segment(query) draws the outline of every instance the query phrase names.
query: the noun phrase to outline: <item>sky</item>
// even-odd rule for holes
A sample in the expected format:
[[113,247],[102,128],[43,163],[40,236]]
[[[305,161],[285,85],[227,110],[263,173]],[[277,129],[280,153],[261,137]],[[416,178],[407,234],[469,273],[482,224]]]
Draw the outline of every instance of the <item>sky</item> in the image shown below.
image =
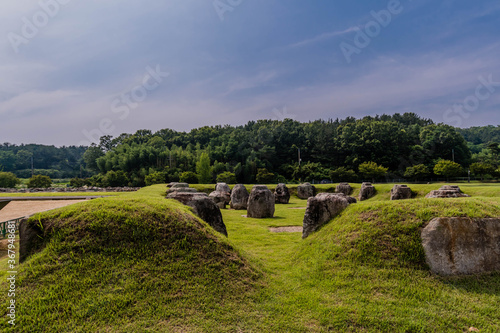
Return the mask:
[[103,135],[118,135],[144,129],[155,131],[166,128],[182,131],[213,125],[242,125],[251,120],[291,118],[303,122],[314,120],[412,112],[436,122],[465,127],[500,124],[500,5],[499,1],[407,0],[372,1],[332,0],[142,0],[42,0],[38,1],[1,1],[0,9],[0,142],[63,145],[89,145]]

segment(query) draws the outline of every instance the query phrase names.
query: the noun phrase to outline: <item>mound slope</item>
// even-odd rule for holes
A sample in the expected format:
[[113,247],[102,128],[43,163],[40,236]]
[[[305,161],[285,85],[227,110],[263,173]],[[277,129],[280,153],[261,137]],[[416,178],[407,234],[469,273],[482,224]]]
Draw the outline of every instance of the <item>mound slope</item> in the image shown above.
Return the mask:
[[[195,323],[196,328],[213,329],[232,309],[232,305],[253,292],[260,275],[223,239],[204,222],[193,215],[188,208],[172,200],[131,196],[100,199],[41,214],[28,221],[42,230],[42,245],[39,252],[32,254],[19,268],[16,297],[17,312],[15,332],[81,332],[98,331],[129,332],[150,330],[181,331],[192,331],[189,326]],[[6,302],[2,301],[0,316],[6,317]],[[2,322],[4,330],[9,326]]]

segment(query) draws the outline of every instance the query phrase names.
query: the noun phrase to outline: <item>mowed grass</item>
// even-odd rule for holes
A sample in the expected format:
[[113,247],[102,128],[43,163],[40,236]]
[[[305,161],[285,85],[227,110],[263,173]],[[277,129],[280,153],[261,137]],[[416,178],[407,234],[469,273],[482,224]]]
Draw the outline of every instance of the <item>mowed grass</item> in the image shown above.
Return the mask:
[[[301,226],[307,201],[293,196],[289,205],[276,205],[275,217],[270,219],[245,218],[246,211],[222,210],[229,236],[227,240],[193,217],[186,208],[172,201],[162,199],[164,186],[149,187],[137,193],[71,206],[41,216],[50,225],[58,220],[60,232],[52,235],[45,249],[22,264],[19,282],[19,321],[15,332],[47,331],[68,332],[323,332],[466,332],[472,326],[483,332],[500,332],[500,273],[450,278],[435,276],[428,271],[420,241],[420,230],[435,216],[500,217],[500,186],[472,184],[459,186],[473,198],[447,199],[423,199],[424,195],[443,184],[409,185],[416,193],[416,200],[389,201],[390,185],[375,184],[377,195],[372,199],[352,205],[322,229],[302,241],[300,233],[271,233],[268,228],[278,226]],[[332,185],[318,185],[319,191],[332,191]],[[197,185],[201,189],[213,191],[214,185]],[[356,196],[361,184],[353,184]]]
[[275,219],[241,219],[241,211],[224,211],[224,217],[232,241],[236,246],[245,250],[245,256],[263,268],[269,285],[261,305],[274,321],[267,323],[269,331],[292,332],[357,331],[378,332],[462,332],[475,327],[487,332],[500,331],[500,274],[454,278],[443,278],[431,274],[426,267],[424,253],[420,241],[421,228],[431,219],[440,216],[456,216],[487,217],[500,216],[499,200],[495,198],[446,199],[418,199],[406,201],[366,201],[351,206],[325,227],[305,240],[301,240],[301,233],[275,234],[268,231],[269,226],[301,225],[304,211],[289,208],[305,206],[305,200],[293,198],[290,205],[277,205]]

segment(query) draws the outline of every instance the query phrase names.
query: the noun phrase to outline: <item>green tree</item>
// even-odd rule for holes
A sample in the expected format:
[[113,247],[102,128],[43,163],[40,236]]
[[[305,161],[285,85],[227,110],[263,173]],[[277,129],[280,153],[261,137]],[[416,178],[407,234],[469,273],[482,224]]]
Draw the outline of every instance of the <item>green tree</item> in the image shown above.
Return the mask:
[[237,183],[235,174],[227,171],[218,175],[216,180],[219,184],[221,182],[229,184],[233,184]]
[[15,174],[8,172],[0,172],[0,188],[14,188],[18,183],[19,185],[20,181],[15,175]]
[[30,188],[47,188],[51,187],[52,183],[52,179],[48,176],[40,175],[36,175],[32,177],[28,180],[27,187]]
[[493,165],[485,163],[474,163],[470,165],[470,170],[474,175],[478,175],[481,177],[481,181],[483,181],[484,176],[489,174],[490,175],[494,175],[495,171],[495,167]]
[[428,176],[429,176],[430,172],[427,166],[423,164],[419,164],[411,167],[407,167],[405,173],[404,172],[404,177],[406,177],[416,181],[424,178]]
[[461,165],[455,162],[448,160],[441,160],[435,165],[433,170],[435,174],[439,176],[443,176],[449,179],[449,177],[456,177],[460,175],[463,171]]
[[183,172],[180,176],[180,181],[183,182],[193,184],[197,184],[198,182],[198,175],[195,173],[191,171],[185,171],[187,172]]
[[92,144],[85,152],[83,155],[83,159],[86,165],[88,170],[95,172],[99,172],[100,171],[97,163],[97,159],[104,156],[105,155],[103,151],[99,147],[94,144]]
[[207,153],[203,152],[200,156],[199,159],[196,164],[196,171],[198,175],[199,182],[202,184],[208,184],[211,182],[212,178],[212,169],[210,165],[210,159]]
[[372,161],[363,163],[359,166],[359,170],[360,174],[364,177],[368,179],[372,179],[372,182],[375,182],[375,179],[383,176],[387,173],[388,169],[374,162],[373,163]]
[[256,179],[258,184],[270,184],[274,182],[276,175],[270,172],[267,169],[263,168],[259,168],[257,174]]

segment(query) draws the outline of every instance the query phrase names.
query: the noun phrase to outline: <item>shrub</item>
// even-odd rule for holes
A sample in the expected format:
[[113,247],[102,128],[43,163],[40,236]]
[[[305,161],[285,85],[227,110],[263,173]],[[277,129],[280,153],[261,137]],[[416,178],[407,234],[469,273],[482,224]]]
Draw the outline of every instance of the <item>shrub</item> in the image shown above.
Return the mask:
[[72,187],[76,188],[85,186],[86,183],[85,180],[77,177],[70,179],[70,187]]
[[104,177],[103,178],[102,182],[104,187],[120,187],[127,186],[129,182],[129,180],[125,172],[121,170],[117,171],[108,171]]
[[266,169],[264,168],[260,168],[262,169],[258,169],[258,172],[256,177],[257,183],[262,184],[267,184],[274,183],[275,179],[275,174],[271,173]]
[[415,180],[422,179],[428,176],[430,173],[429,169],[423,164],[418,164],[420,165],[415,165],[411,167],[407,167],[403,177],[406,177]]
[[36,175],[32,177],[28,180],[27,187],[30,188],[47,188],[51,186],[52,185],[52,181],[50,177],[48,176],[40,175]]
[[196,173],[189,171],[185,171],[187,172],[183,172],[180,176],[180,181],[183,182],[193,184],[197,184],[198,182],[198,176]]
[[217,182],[221,183],[221,182],[229,184],[233,184],[237,183],[235,174],[227,171],[222,173],[217,176]]
[[493,165],[486,163],[474,163],[470,165],[470,170],[474,175],[478,175],[481,177],[481,181],[482,181],[485,175],[494,175],[495,173],[495,169]]
[[168,174],[164,172],[155,172],[150,174],[145,177],[145,184],[148,186],[156,184],[162,184],[166,183]]
[[20,181],[13,173],[7,172],[0,172],[0,188],[14,188],[18,183],[19,185]]
[[358,178],[356,173],[354,170],[348,169],[344,167],[340,167],[338,168],[330,171],[330,179],[334,182],[352,182],[357,181]]

